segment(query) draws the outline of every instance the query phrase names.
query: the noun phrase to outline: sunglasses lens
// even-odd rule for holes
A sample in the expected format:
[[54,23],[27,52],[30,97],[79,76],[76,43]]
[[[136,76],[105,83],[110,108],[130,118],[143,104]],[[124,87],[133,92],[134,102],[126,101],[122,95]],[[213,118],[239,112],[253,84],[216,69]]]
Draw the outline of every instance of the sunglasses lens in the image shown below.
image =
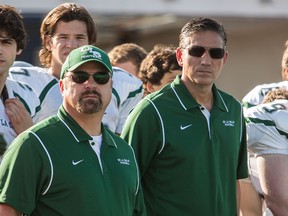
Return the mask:
[[88,73],[80,71],[76,72],[73,72],[71,76],[73,81],[74,82],[79,84],[83,83],[87,80],[88,80],[90,75]]
[[102,84],[102,85],[107,83],[108,82],[110,78],[110,74],[107,72],[97,72],[99,73],[94,73],[93,76],[94,81],[98,84]]
[[[72,81],[76,83],[81,84],[88,80],[90,76],[90,74],[84,71],[75,71],[77,72],[73,72],[71,76],[72,77]],[[97,84],[101,84],[101,85],[105,84],[109,81],[110,77],[110,76],[109,72],[97,72],[92,75],[94,80]]]
[[[199,57],[203,56],[203,55],[205,52],[205,48],[200,46],[193,46],[192,48],[188,50],[188,52],[190,56]],[[216,59],[220,59],[224,57],[225,51],[224,49],[220,48],[211,48],[210,50],[209,48],[209,53],[211,57],[212,58]]]
[[205,50],[205,48],[203,47],[197,46],[196,46],[192,47],[192,48],[188,50],[189,55],[191,56],[200,57],[204,54]]
[[220,59],[224,57],[225,51],[224,49],[220,48],[211,48],[209,52],[211,57],[212,58],[216,59]]

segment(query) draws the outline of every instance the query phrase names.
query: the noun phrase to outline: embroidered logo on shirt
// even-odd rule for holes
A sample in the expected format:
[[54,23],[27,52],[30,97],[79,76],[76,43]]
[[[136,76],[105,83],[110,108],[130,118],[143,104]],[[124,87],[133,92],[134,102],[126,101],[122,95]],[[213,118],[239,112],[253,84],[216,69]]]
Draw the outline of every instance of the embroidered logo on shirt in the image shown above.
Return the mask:
[[191,126],[193,125],[191,124],[187,125],[183,125],[185,126],[181,125],[180,128],[182,130],[184,130],[190,127]]
[[82,160],[76,161],[72,160],[72,164],[75,165],[77,165],[83,161],[85,160],[83,158]]
[[234,127],[235,125],[235,124],[234,120],[223,120],[223,124],[228,127]]
[[121,164],[126,165],[130,165],[130,160],[128,159],[122,159],[118,158],[117,161]]

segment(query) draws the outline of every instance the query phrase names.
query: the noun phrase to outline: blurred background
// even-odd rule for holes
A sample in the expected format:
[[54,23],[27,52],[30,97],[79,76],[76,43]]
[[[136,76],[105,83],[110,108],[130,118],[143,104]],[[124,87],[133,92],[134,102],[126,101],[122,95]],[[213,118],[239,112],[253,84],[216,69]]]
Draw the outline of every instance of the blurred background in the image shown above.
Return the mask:
[[[281,81],[281,61],[284,43],[288,38],[288,0],[243,0],[239,1],[233,0],[146,0],[142,1],[134,0],[76,0],[72,2],[83,5],[93,15],[98,33],[98,46],[108,52],[115,45],[128,42],[134,42],[150,51],[154,45],[158,43],[178,45],[178,36],[183,25],[192,18],[202,16],[214,18],[223,24],[228,34],[228,45],[229,59],[217,82],[219,88],[228,92],[239,100],[257,84]],[[18,59],[38,65],[38,54],[41,44],[39,30],[43,18],[52,8],[67,1],[57,0],[0,0],[2,4],[9,4],[19,9],[22,13],[29,36],[27,47]]]

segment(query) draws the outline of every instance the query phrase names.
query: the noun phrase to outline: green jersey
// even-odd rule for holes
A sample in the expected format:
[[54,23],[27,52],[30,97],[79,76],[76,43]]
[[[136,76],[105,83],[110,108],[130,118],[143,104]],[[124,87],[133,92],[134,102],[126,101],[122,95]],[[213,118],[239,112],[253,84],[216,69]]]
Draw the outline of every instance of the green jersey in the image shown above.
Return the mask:
[[102,141],[100,157],[98,158],[89,141],[91,138],[66,112],[62,106],[57,115],[40,122],[30,129],[18,136],[7,151],[2,162],[0,170],[0,202],[8,204],[17,210],[27,215],[48,216],[57,216],[61,215],[68,216],[90,216],[94,215],[109,216],[113,216],[146,215],[144,205],[139,179],[138,170],[134,154],[132,148],[123,140],[109,131],[102,125]]
[[213,85],[214,105],[210,112],[194,100],[178,76],[172,83],[161,90],[143,99],[135,108],[128,118],[121,136],[134,148],[139,165],[145,202],[147,210],[147,215],[168,216],[189,216],[193,215],[226,216],[237,215],[236,180],[247,177],[246,131],[242,111],[241,104],[231,96],[219,90]]

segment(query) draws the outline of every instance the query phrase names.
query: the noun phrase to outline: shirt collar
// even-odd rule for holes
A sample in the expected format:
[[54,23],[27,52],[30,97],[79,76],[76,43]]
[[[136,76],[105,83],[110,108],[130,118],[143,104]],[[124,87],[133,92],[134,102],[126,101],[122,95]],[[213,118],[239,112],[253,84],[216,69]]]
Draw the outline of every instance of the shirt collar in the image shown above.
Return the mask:
[[[58,111],[58,116],[64,125],[65,125],[77,142],[81,142],[85,141],[92,140],[92,138],[86,131],[82,129],[78,123],[69,115],[63,106],[64,105],[61,105]],[[103,138],[103,141],[101,142],[105,143],[110,146],[118,148],[117,147],[116,143],[104,125],[101,122],[101,130]]]
[[[185,110],[191,109],[197,107],[201,106],[200,105],[191,95],[188,90],[185,86],[181,80],[181,75],[178,75],[175,80],[171,83],[171,87],[180,104],[183,108]],[[215,84],[213,84],[212,89],[212,90],[214,97],[214,102],[213,107],[215,106],[222,110],[223,111],[228,112],[228,109],[224,100],[222,96],[220,91],[217,89]]]

